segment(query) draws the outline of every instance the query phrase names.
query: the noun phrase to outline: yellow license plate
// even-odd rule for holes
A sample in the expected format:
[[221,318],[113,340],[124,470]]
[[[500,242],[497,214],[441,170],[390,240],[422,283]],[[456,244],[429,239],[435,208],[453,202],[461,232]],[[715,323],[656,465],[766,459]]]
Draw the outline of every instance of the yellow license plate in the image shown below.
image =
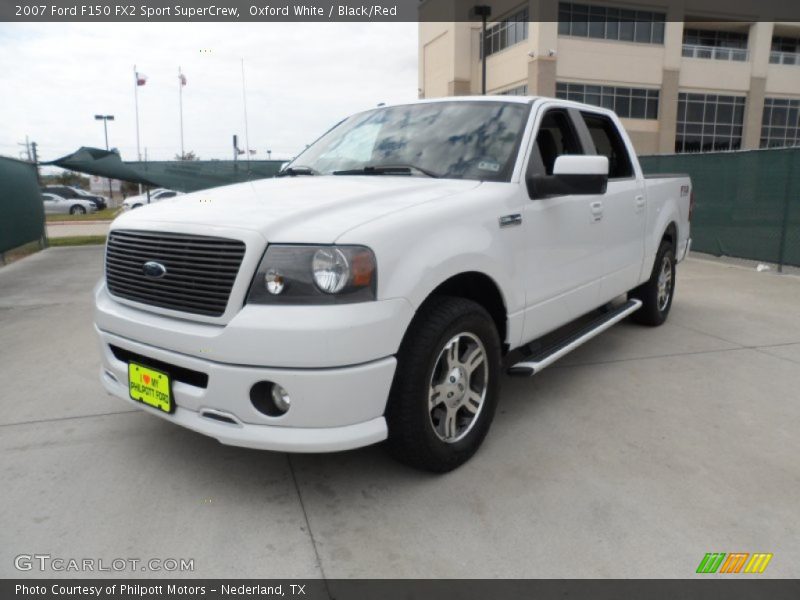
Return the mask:
[[131,398],[167,413],[173,413],[173,402],[171,390],[171,384],[169,375],[161,371],[135,363],[131,362],[128,369],[129,381],[129,392]]

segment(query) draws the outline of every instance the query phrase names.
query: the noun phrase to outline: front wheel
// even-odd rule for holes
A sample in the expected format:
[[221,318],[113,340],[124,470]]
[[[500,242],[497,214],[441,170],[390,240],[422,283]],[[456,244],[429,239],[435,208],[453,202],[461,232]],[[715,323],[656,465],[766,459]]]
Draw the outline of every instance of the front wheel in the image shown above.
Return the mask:
[[674,295],[675,285],[675,268],[676,262],[674,248],[669,240],[663,240],[657,253],[650,279],[646,282],[629,293],[629,297],[638,299],[642,301],[642,307],[632,314],[632,319],[639,323],[651,326],[658,326],[664,323],[669,313]]
[[86,209],[81,206],[77,205],[70,208],[70,214],[75,215],[82,214],[86,214]]
[[411,324],[397,356],[397,367],[387,408],[386,417],[389,430],[388,448],[397,459],[416,468],[436,472],[447,472],[463,464],[477,451],[490,427],[497,402],[501,353],[498,332],[490,315],[477,303],[462,298],[435,297],[425,303]]

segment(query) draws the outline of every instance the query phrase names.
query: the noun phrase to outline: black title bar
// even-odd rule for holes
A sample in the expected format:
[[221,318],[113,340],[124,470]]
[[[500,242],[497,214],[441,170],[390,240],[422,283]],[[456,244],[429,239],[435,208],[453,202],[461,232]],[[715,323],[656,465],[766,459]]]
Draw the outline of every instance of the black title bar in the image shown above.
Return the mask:
[[[476,4],[493,5],[491,0],[328,0],[35,0],[0,0],[0,21],[11,22],[244,22],[290,22],[294,21],[347,22],[469,21],[477,19],[473,10]],[[737,21],[800,21],[800,2],[793,0],[648,0],[641,1],[644,10],[663,10],[667,20],[681,21],[688,12],[692,18]],[[531,21],[558,21],[558,0],[530,0]],[[582,0],[574,3],[586,5],[607,5],[600,0]],[[507,8],[507,3],[497,3],[498,10]],[[631,8],[636,8],[636,2],[631,2]]]
[[703,576],[690,580],[337,580],[165,580],[151,579],[129,580],[100,579],[24,580],[3,580],[0,584],[0,597],[6,600],[87,600],[181,600],[192,599],[218,600],[245,597],[249,600],[268,600],[280,598],[294,600],[489,600],[554,600],[590,598],[594,600],[707,600],[723,598],[727,600],[795,600],[800,597],[800,580],[763,580],[741,576]]

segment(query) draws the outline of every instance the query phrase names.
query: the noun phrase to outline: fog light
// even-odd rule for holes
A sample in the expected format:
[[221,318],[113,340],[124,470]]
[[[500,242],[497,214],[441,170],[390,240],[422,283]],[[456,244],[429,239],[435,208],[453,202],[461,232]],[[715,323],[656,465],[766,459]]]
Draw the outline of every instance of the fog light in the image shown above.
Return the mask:
[[259,412],[271,417],[280,417],[287,413],[290,407],[291,402],[288,392],[281,386],[273,382],[267,381],[261,381],[252,386],[250,392],[250,398],[253,405]]
[[289,410],[291,402],[288,392],[281,386],[277,384],[273,384],[271,392],[272,399],[275,406],[282,414]]

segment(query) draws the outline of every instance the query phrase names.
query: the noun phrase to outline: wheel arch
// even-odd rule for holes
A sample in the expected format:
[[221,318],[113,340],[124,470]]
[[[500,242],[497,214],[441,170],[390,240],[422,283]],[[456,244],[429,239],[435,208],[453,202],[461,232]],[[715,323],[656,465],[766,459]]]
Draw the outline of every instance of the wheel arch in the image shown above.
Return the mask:
[[494,322],[504,347],[507,351],[508,317],[507,304],[500,287],[494,279],[485,273],[477,271],[466,271],[451,276],[431,290],[420,307],[432,298],[442,296],[450,296],[463,298],[474,301],[486,309]]
[[675,249],[677,249],[678,241],[678,231],[676,222],[672,219],[667,225],[662,234],[660,239],[659,244],[665,240],[670,241]]

